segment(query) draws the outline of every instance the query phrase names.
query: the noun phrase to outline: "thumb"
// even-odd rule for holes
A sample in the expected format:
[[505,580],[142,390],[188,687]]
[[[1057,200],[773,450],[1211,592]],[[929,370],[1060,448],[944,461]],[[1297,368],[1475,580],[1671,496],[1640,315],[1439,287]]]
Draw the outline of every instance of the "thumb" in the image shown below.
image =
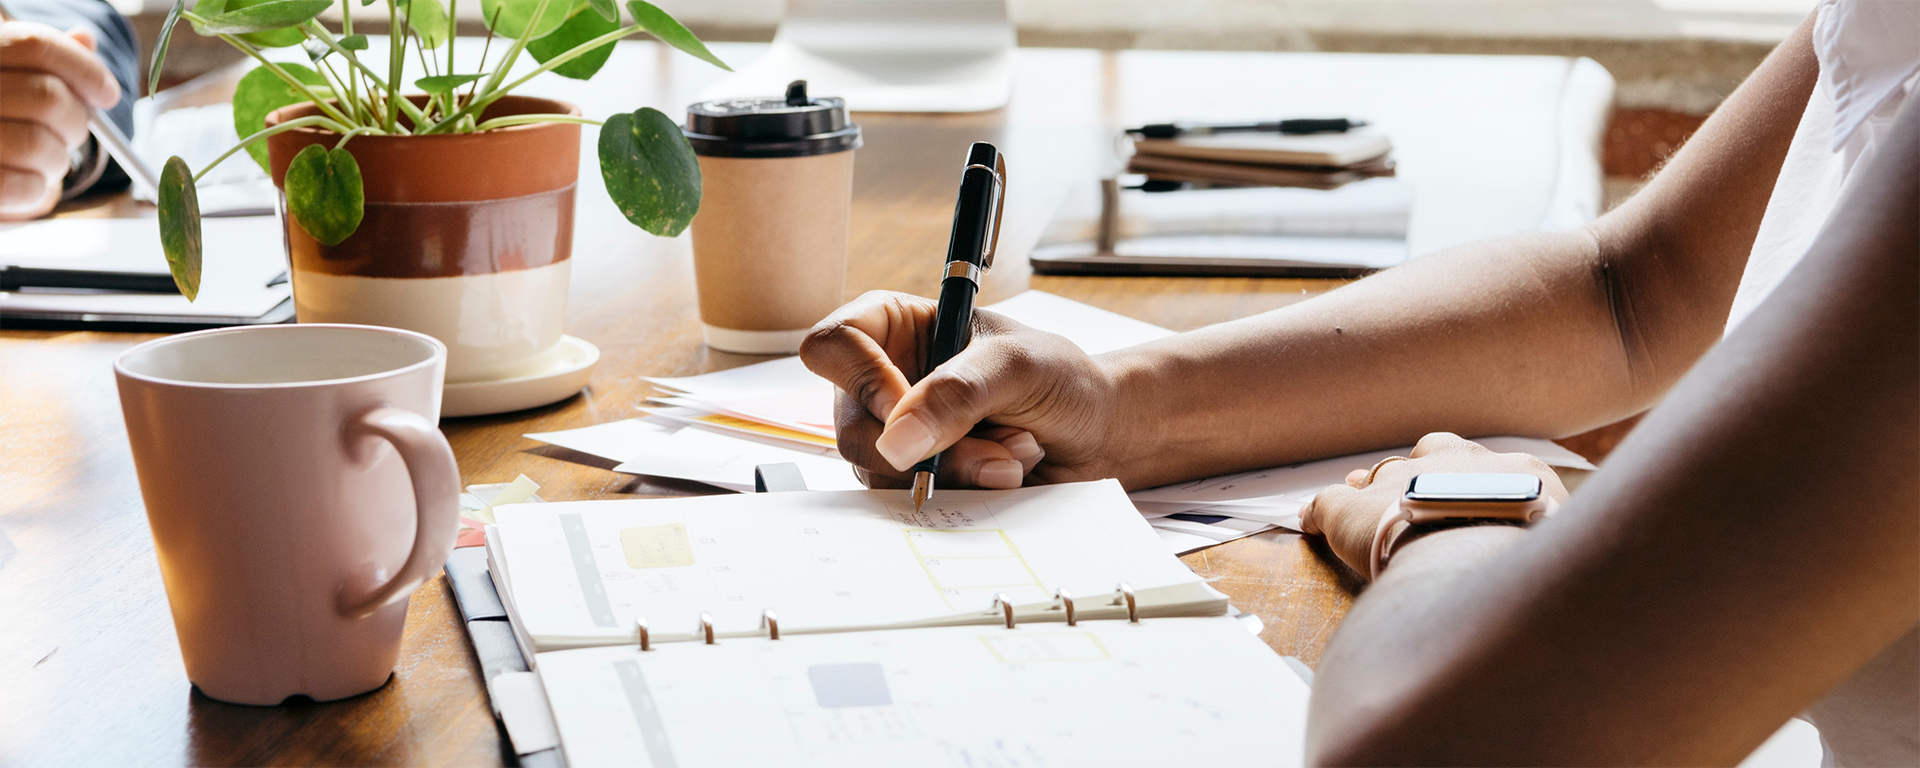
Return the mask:
[[949,361],[934,370],[907,391],[887,419],[886,427],[874,446],[889,463],[901,471],[962,439],[980,423],[1017,406],[1030,387],[1031,372],[1019,364],[1021,352],[990,337],[976,337],[975,342]]
[[91,31],[83,27],[75,27],[66,31],[66,34],[89,51],[97,52],[98,46],[97,39]]

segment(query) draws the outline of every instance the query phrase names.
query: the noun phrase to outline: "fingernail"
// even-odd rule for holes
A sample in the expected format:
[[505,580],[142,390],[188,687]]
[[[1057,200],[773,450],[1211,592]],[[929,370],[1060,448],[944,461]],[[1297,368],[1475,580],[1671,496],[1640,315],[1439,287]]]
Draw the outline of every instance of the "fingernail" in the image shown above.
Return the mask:
[[910,413],[901,417],[886,428],[876,442],[875,447],[896,470],[904,471],[931,453],[935,443],[934,434],[916,414]]
[[1018,488],[1023,482],[1023,467],[1019,461],[1007,460],[995,460],[983,464],[976,478],[979,485],[986,488],[999,489]]
[[1010,452],[1014,459],[1023,463],[1044,456],[1044,451],[1031,433],[1021,432],[1009,438],[1002,443]]

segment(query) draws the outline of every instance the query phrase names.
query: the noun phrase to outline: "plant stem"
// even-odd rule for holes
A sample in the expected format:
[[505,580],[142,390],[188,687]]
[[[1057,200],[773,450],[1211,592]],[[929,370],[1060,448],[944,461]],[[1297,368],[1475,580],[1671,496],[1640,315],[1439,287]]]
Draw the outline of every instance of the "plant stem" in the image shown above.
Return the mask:
[[[500,14],[505,7],[503,3],[502,5],[497,6],[491,18],[487,20],[485,25],[488,30],[488,34],[483,45],[483,50],[478,69],[484,71],[486,67],[486,61],[490,48],[491,42],[495,36],[494,27],[497,23]],[[474,98],[480,83],[477,78],[470,86],[468,93],[464,100],[456,99],[454,105],[457,110],[464,103],[471,103]]]
[[[273,62],[267,59],[254,47],[235,36],[222,33],[215,36],[259,61],[265,67],[312,102],[322,111],[339,122],[347,124],[357,124],[357,121],[340,112],[311,90],[307,84],[295,78]],[[184,11],[181,16],[192,22],[204,22],[205,19]]]
[[[366,116],[365,107],[360,98],[360,77],[351,60],[346,73],[349,77],[350,99],[349,108],[358,116]],[[343,23],[343,34],[351,36],[354,30],[351,9],[355,0],[341,0]],[[314,19],[308,22],[319,29],[326,38],[332,38]],[[339,47],[329,45],[337,52],[341,51]]]
[[532,15],[510,49],[487,82],[481,92],[483,98],[495,90],[516,61],[519,54],[525,47],[552,0],[539,0]]
[[[389,71],[387,99],[386,124],[389,131],[394,130],[398,124],[398,104],[406,99],[401,98],[398,88],[402,75],[406,30],[401,29],[401,21],[397,7],[397,0],[388,0],[389,12]],[[396,45],[393,39],[395,30],[400,30],[400,39]]]
[[[409,29],[417,51],[423,63],[423,68],[428,76],[434,75],[433,59],[427,55],[423,42],[417,30],[412,29],[409,21]],[[423,115],[429,118],[433,115],[435,100],[432,93],[429,97],[422,112]],[[415,128],[419,127],[424,123],[415,120]]]
[[195,184],[208,172],[226,159],[249,145],[273,135],[295,129],[310,126],[317,126],[350,135],[377,130],[369,126],[350,128],[324,116],[315,115],[299,118],[266,128],[243,139],[194,175],[192,180]]
[[[551,70],[598,47],[644,30],[641,25],[632,25],[607,33],[579,45],[547,61],[533,71],[509,84],[476,97],[454,114],[419,133],[424,134],[436,133],[460,118],[478,114],[494,101],[522,85],[535,76]],[[497,72],[505,72],[504,67]]]
[[352,138],[358,135],[371,132],[378,129],[368,126],[360,126],[352,129],[346,132],[333,148],[336,151],[343,149]]
[[[352,51],[342,48],[329,32],[315,21],[308,21],[305,29],[331,48],[348,59],[355,69],[365,75],[372,85],[384,91],[391,92],[396,90],[359,60]],[[418,123],[424,120],[424,116],[409,102],[402,100],[402,109],[407,111],[409,117]],[[369,88],[368,103],[373,102],[373,94]],[[389,40],[391,44],[391,34]]]
[[348,110],[349,114],[353,114],[351,100],[342,96],[346,91],[345,81],[341,79],[330,63],[316,61],[317,67],[315,71],[321,74],[322,78],[327,81],[329,89],[333,91],[337,102]]
[[561,114],[522,114],[497,118],[478,124],[476,131],[482,131],[524,124],[549,122],[558,123],[573,123],[600,126],[604,122],[587,118]]
[[[457,15],[457,0],[449,0],[447,17],[448,21],[448,35],[446,40],[447,56],[445,72],[449,74],[455,72],[454,51],[454,43],[458,36]],[[447,108],[451,108],[450,103]]]

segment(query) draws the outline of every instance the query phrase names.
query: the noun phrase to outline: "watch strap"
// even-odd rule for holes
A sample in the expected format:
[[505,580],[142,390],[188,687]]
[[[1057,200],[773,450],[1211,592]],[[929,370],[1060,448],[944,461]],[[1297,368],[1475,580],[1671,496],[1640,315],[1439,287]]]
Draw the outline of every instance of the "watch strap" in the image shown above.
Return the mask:
[[1553,514],[1559,506],[1551,496],[1542,496],[1543,506],[1538,512],[1528,519],[1461,518],[1422,523],[1417,526],[1409,524],[1405,530],[1396,534],[1394,528],[1397,524],[1410,522],[1412,515],[1397,499],[1384,510],[1377,526],[1370,549],[1369,567],[1369,582],[1377,581],[1383,572],[1396,544],[1405,537],[1406,532],[1416,527],[1437,530],[1485,525],[1510,525],[1527,527]]

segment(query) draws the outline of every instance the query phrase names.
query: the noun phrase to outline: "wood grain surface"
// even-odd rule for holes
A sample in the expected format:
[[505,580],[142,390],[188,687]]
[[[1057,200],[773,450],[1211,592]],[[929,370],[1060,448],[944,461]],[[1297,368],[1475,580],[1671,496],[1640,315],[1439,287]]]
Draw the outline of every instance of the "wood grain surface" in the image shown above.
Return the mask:
[[[510,761],[443,579],[413,595],[400,664],[388,686],[353,700],[263,708],[226,705],[197,695],[185,677],[131,463],[110,369],[114,355],[152,336],[122,332],[0,330],[0,724],[0,763],[20,765],[197,764],[222,765],[484,765]],[[1189,329],[1285,306],[1338,284],[1303,280],[1033,277],[1023,258],[1067,184],[1099,173],[1126,109],[1167,95],[1129,85],[1117,53],[1022,50],[1013,105],[994,112],[965,115],[857,115],[867,141],[857,156],[848,291],[891,289],[931,295],[945,246],[958,170],[970,141],[999,142],[1012,164],[1003,257],[987,281],[983,303],[1036,288],[1176,329]],[[596,344],[604,355],[586,390],[568,401],[520,413],[443,421],[466,483],[506,482],[522,472],[538,481],[549,500],[607,499],[711,492],[698,484],[612,473],[608,463],[521,437],[524,433],[574,428],[631,417],[649,389],[639,376],[693,375],[765,359],[712,351],[701,344],[688,240],[649,237],[622,220],[600,190],[597,167],[583,167],[568,332]],[[1269,533],[1194,553],[1183,559],[1267,625],[1262,638],[1277,651],[1316,663],[1357,587],[1323,549],[1295,535]],[[592,85],[556,81],[533,91],[575,101],[594,116],[650,104],[674,115],[719,73],[645,43],[625,43]],[[71,216],[152,216],[122,196],[79,201],[62,210]],[[715,45],[735,65],[758,54],[758,45]],[[1235,58],[1291,67],[1287,54]]]

